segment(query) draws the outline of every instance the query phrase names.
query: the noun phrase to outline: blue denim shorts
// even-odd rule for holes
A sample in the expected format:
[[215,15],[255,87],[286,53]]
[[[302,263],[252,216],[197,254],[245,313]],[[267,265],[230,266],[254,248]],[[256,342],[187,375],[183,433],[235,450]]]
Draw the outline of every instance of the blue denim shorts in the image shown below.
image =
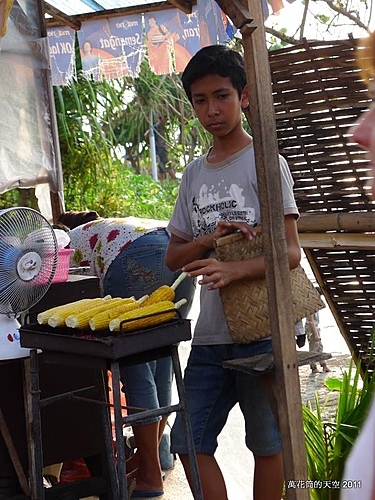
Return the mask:
[[[271,340],[265,340],[247,344],[207,345],[196,345],[192,347],[184,377],[187,405],[193,433],[196,452],[213,456],[218,445],[217,439],[225,424],[230,411],[238,401],[245,420],[246,445],[256,456],[268,456],[273,455],[281,451],[281,439],[278,425],[259,376],[221,367],[224,361],[252,356],[263,353],[272,352],[272,345]],[[181,412],[178,412],[172,429],[171,438],[171,449],[173,453],[182,454],[187,454],[186,434]]]
[[[171,389],[173,378],[173,371],[171,357],[165,357],[160,359],[140,364],[129,366],[120,365],[121,378],[128,408],[128,414],[136,413],[141,409],[154,409],[171,405]],[[152,423],[161,419],[161,417],[151,417],[142,421],[141,425]]]
[[[103,281],[103,288],[104,294],[110,294],[114,297],[126,297],[133,296],[137,299],[146,294],[150,293],[163,284],[171,285],[180,273],[175,273],[169,270],[165,263],[165,255],[169,240],[169,235],[165,229],[159,229],[139,237],[121,252],[109,267]],[[127,402],[130,407],[149,409],[154,409],[171,404],[171,387],[173,378],[172,359],[168,357],[157,360],[132,366],[125,366],[120,362],[120,375]],[[179,310],[184,318],[188,315],[194,297],[195,287],[195,281],[187,277],[176,290],[176,301],[183,297],[187,299],[187,303]],[[154,417],[142,422],[142,425],[159,421],[162,417]]]

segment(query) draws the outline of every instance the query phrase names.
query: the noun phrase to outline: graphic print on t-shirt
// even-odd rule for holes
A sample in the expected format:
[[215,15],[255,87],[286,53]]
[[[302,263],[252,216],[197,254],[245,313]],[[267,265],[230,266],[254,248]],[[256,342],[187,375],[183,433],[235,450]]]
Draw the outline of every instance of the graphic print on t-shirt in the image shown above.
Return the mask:
[[252,226],[256,225],[255,211],[253,207],[245,207],[245,199],[242,194],[243,190],[238,184],[232,184],[228,187],[223,180],[222,185],[212,185],[209,188],[207,184],[202,184],[198,197],[194,197],[192,201],[193,209],[192,219],[194,235],[194,238],[203,235],[208,234],[214,231],[218,221],[240,221],[245,222]]

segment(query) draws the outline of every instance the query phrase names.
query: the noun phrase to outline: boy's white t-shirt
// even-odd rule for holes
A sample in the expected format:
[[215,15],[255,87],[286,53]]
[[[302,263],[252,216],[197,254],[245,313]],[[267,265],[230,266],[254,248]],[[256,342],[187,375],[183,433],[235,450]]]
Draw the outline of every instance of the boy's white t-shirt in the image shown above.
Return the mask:
[[[207,154],[192,161],[185,170],[182,178],[178,196],[172,217],[168,225],[168,231],[188,241],[213,232],[218,221],[222,220],[233,221],[243,221],[252,226],[261,224],[260,208],[253,147],[250,145],[222,162],[213,164],[207,162]],[[207,290],[207,286],[202,286],[200,297],[200,313],[194,331],[193,344],[208,345],[232,343],[222,307],[219,290]],[[293,193],[293,180],[285,159],[280,156],[281,183],[283,196],[284,215],[293,214],[299,216]]]

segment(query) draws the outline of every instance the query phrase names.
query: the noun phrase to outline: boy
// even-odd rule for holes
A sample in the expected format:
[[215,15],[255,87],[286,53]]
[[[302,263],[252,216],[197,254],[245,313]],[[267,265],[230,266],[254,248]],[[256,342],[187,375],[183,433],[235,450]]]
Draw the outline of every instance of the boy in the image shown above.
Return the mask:
[[[283,469],[279,428],[258,378],[240,372],[221,368],[224,360],[246,357],[272,351],[271,338],[245,345],[234,344],[227,327],[220,300],[219,288],[241,278],[255,279],[265,277],[265,265],[263,256],[246,261],[225,263],[215,260],[213,249],[214,239],[239,230],[250,240],[255,234],[253,227],[261,222],[252,138],[242,127],[242,109],[250,105],[243,59],[240,54],[224,46],[216,45],[203,48],[191,59],[182,76],[184,88],[200,123],[212,135],[213,144],[207,154],[191,162],[184,172],[174,212],[168,226],[171,236],[166,256],[166,263],[171,270],[183,268],[192,276],[201,276],[201,301],[200,314],[195,328],[193,344],[184,378],[189,412],[192,426],[202,487],[205,500],[227,500],[227,492],[223,477],[214,455],[217,445],[217,438],[225,424],[230,410],[239,402],[246,421],[246,444],[253,453],[255,461],[254,500],[281,499],[283,483]],[[297,267],[301,256],[296,223],[298,212],[292,192],[293,181],[285,160],[280,159],[287,244],[290,268]],[[181,418],[178,414],[172,432],[172,451],[179,454],[190,484],[192,485],[185,438]]]

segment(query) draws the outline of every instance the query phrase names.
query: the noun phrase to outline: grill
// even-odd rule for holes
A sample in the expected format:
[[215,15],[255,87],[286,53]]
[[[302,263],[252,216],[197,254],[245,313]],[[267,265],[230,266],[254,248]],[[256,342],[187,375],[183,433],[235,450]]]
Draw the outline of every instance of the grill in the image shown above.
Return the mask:
[[21,346],[32,349],[40,349],[53,352],[64,353],[115,360],[124,357],[140,354],[184,341],[191,340],[190,320],[180,318],[158,326],[133,332],[114,334],[108,330],[104,330],[99,334],[93,334],[88,331],[77,332],[77,330],[66,328],[52,328],[47,325],[40,325],[36,323],[26,324],[20,327],[20,338]]
[[[52,363],[75,364],[92,368],[109,369],[112,373],[114,418],[117,449],[117,465],[113,461],[112,431],[106,410],[106,398],[104,394],[99,398],[103,404],[103,432],[105,436],[108,469],[111,493],[110,497],[116,500],[127,498],[126,475],[122,472],[126,470],[125,461],[125,449],[122,426],[156,415],[167,415],[175,411],[182,411],[188,444],[188,452],[192,465],[193,480],[197,499],[202,499],[197,465],[195,455],[193,438],[185,402],[185,396],[178,354],[178,342],[191,340],[190,320],[177,317],[169,322],[150,328],[129,333],[115,333],[104,330],[100,332],[79,331],[68,328],[54,328],[36,323],[25,324],[20,327],[20,339],[22,347],[30,348],[30,383],[31,407],[29,411],[34,417],[28,424],[32,426],[34,439],[30,439],[29,452],[36,469],[31,473],[31,488],[35,498],[44,498],[43,477],[43,460],[41,446],[40,408],[62,398],[71,397],[71,394],[62,394],[52,398],[40,399],[38,372],[37,349],[42,349],[45,360]],[[128,365],[135,364],[169,355],[172,359],[173,367],[179,398],[178,404],[151,410],[146,409],[131,415],[123,416],[121,410],[119,360]],[[90,388],[83,388],[76,392],[75,397]]]

